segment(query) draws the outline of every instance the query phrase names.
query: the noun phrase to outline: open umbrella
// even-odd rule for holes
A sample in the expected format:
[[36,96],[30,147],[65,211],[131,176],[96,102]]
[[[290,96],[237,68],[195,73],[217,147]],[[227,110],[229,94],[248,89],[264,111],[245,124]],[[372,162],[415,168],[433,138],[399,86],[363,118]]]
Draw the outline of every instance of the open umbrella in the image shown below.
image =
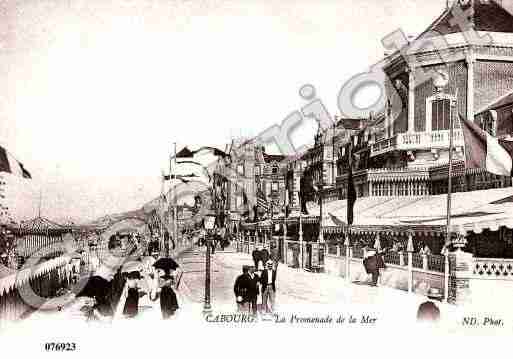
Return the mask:
[[164,270],[165,271],[176,270],[179,266],[176,261],[169,257],[164,257],[166,258],[161,258],[156,261],[153,265],[155,268]]
[[111,282],[100,276],[91,276],[84,287],[76,296],[79,297],[102,298],[106,297],[110,290],[111,286]]

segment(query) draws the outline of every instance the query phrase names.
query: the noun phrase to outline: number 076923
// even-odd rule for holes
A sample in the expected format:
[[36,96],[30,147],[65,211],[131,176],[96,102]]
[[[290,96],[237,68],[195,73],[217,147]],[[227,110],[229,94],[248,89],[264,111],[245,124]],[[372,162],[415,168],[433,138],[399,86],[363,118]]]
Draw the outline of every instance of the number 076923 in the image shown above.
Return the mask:
[[77,347],[75,342],[49,342],[44,344],[44,347],[45,351],[75,351]]

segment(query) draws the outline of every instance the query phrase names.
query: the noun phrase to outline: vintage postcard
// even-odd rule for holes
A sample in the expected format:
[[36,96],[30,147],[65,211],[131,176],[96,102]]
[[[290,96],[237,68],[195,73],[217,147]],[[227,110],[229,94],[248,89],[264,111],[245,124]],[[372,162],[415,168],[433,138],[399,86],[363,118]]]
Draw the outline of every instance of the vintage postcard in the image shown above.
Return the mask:
[[0,346],[6,355],[127,356],[179,355],[239,357],[284,357],[400,355],[423,357],[458,355],[481,357],[507,346],[513,327],[513,0],[0,0]]

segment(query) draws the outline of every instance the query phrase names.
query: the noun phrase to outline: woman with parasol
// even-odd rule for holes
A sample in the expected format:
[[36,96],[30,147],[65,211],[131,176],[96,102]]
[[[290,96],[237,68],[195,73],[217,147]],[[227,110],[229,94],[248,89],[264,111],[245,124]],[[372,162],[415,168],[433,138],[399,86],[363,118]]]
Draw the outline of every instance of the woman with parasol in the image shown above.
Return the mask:
[[126,279],[126,292],[124,293],[126,298],[123,310],[123,314],[127,317],[131,318],[135,317],[138,313],[139,307],[139,298],[145,293],[140,293],[138,281],[143,278],[140,273],[142,269],[142,262],[129,262],[123,267],[123,271],[125,275]]
[[113,285],[114,271],[110,268],[106,266],[102,266],[97,269],[94,276],[90,277],[85,285],[75,297],[88,297],[85,303],[86,305],[80,310],[85,313],[88,320],[94,319],[101,320],[110,320],[114,314],[112,299],[113,299]]
[[[159,269],[161,274],[158,279],[158,292],[160,289],[160,305],[163,319],[167,319],[174,315],[175,311],[179,308],[177,297],[172,287],[175,283],[173,274],[179,266],[172,258],[167,257],[165,258],[161,258],[155,262],[153,266],[157,269]],[[157,299],[156,294],[153,300]]]

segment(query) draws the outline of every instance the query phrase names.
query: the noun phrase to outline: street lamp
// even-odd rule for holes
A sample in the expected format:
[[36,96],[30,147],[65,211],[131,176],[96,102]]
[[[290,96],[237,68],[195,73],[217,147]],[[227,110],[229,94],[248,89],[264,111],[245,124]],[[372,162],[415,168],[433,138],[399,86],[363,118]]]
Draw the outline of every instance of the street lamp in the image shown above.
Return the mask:
[[318,242],[320,243],[324,243],[323,231],[322,230],[323,210],[323,206],[322,191],[324,187],[324,185],[323,181],[319,181],[314,187],[319,198],[318,197],[319,205],[319,231]]
[[182,164],[193,164],[202,167],[206,173],[209,179],[209,183],[211,184],[212,206],[213,210],[206,214],[204,221],[205,236],[206,252],[205,259],[206,263],[205,284],[205,294],[203,314],[206,315],[212,312],[211,301],[210,283],[211,279],[211,264],[210,249],[211,241],[208,237],[212,236],[212,232],[216,225],[217,222],[219,226],[223,227],[224,225],[220,220],[221,208],[222,202],[218,203],[216,189],[215,172],[212,176],[207,167],[203,166],[201,163],[190,160],[177,162],[176,158],[194,158],[194,155],[201,151],[207,150],[212,151],[214,156],[224,159],[230,158],[230,155],[216,148],[204,146],[195,151],[191,151],[186,147],[177,153],[175,147],[175,165]]
[[205,261],[206,259],[205,291],[204,303],[203,314],[206,315],[212,313],[210,289],[211,275],[211,269],[210,246],[211,238],[210,240],[211,233],[208,233],[214,230],[217,215],[210,213],[205,216],[204,221],[204,227],[206,231],[205,236],[206,252]]

